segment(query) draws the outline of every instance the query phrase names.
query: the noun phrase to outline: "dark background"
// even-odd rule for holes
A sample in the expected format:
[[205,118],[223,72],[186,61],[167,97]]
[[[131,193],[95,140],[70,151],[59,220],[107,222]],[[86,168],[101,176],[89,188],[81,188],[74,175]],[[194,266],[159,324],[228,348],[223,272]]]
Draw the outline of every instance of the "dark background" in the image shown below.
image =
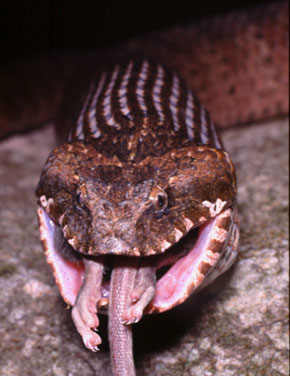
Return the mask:
[[143,35],[157,29],[163,28],[234,9],[248,7],[254,4],[265,3],[271,1],[251,0],[226,1],[222,0],[211,1],[207,0],[199,1],[190,0],[184,1],[161,1],[149,2],[145,0],[125,1],[66,1],[58,0],[14,1],[0,0],[0,61],[5,62],[37,54],[46,54],[52,52],[78,51],[102,48],[138,35]]

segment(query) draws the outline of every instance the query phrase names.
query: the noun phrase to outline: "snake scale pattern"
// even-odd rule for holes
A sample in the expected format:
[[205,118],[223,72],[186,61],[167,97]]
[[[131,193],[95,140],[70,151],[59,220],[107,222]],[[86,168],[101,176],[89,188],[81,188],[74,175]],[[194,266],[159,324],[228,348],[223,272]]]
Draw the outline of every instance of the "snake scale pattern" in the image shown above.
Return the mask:
[[[132,325],[140,320],[144,314],[163,312],[181,303],[191,295],[213,281],[233,264],[238,253],[239,231],[236,197],[237,191],[234,167],[217,133],[208,111],[200,103],[188,84],[173,70],[148,58],[136,57],[132,59],[119,55],[114,63],[98,64],[98,68],[85,75],[75,76],[64,92],[56,122],[56,130],[64,142],[52,150],[43,169],[36,189],[40,235],[46,258],[51,268],[63,299],[72,307],[72,319],[87,348],[97,352],[101,339],[96,332],[99,324],[98,313],[108,313],[112,367],[114,376],[132,376],[136,374],[133,360]],[[279,100],[274,106],[278,110],[287,111],[284,101]],[[132,43],[127,46],[125,56],[138,49]],[[148,56],[159,54],[148,51]],[[146,42],[142,47],[146,53]],[[54,105],[60,100],[53,99]],[[267,113],[274,114],[271,108]]]
[[[179,77],[159,64],[140,60],[116,65],[90,80],[78,106],[72,107],[68,117],[72,125],[68,137],[68,142],[53,150],[45,165],[36,191],[39,198],[39,219],[41,236],[48,263],[52,266],[56,281],[65,301],[73,307],[73,317],[75,324],[87,347],[95,352],[101,339],[90,329],[97,327],[95,303],[104,308],[109,305],[110,329],[113,367],[117,375],[122,374],[125,364],[130,364],[123,358],[129,353],[127,344],[131,339],[126,326],[140,320],[144,312],[159,312],[169,309],[185,300],[193,291],[210,282],[231,266],[236,257],[239,237],[236,203],[236,186],[234,168],[228,155],[224,150],[209,115]],[[109,289],[103,276],[111,260],[107,255],[114,255]],[[165,266],[169,269],[156,281],[156,271]],[[88,256],[83,263],[80,259],[80,254]],[[81,277],[85,273],[86,277],[82,285]],[[182,237],[183,245],[178,243]]]

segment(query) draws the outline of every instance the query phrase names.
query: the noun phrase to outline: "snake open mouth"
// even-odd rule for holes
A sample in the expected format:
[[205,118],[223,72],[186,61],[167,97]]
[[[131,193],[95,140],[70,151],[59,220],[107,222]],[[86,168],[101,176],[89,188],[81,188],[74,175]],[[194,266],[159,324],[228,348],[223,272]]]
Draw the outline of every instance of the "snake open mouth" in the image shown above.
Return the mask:
[[[230,250],[237,248],[238,230],[232,217],[236,215],[235,210],[228,209],[197,228],[191,230],[174,245],[169,248],[162,254],[147,257],[152,258],[152,263],[156,268],[157,282],[155,296],[144,312],[148,313],[163,312],[181,303],[188,298],[190,294],[214,280],[220,273],[228,269],[234,261],[236,254]],[[60,242],[61,228],[53,222],[43,208],[39,207],[38,212],[40,236],[48,264],[51,266],[55,280],[63,298],[66,303],[73,306],[83,281],[84,273],[84,266],[81,258],[76,251],[74,259],[68,258],[61,249],[65,247],[70,247],[62,235]],[[106,307],[109,297],[109,281],[104,278],[101,303],[102,309]]]

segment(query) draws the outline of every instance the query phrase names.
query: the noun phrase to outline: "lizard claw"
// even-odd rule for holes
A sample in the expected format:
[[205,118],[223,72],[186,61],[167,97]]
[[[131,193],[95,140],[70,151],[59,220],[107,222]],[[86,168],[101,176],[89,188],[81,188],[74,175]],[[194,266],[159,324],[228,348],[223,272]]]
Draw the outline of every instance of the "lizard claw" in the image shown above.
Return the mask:
[[100,337],[96,332],[98,331],[99,321],[97,314],[97,304],[100,299],[101,293],[100,295],[103,267],[102,262],[97,262],[92,260],[84,259],[85,269],[85,277],[74,306],[72,310],[72,318],[76,328],[83,340],[85,346],[90,350],[94,352],[98,351],[98,345],[100,345],[102,341]]
[[72,318],[77,329],[83,340],[85,346],[90,350],[94,352],[98,351],[98,345],[102,343],[100,336],[96,333],[99,322],[98,318],[96,314],[88,311],[89,310],[82,309],[77,305],[73,307],[72,314]]
[[146,307],[153,298],[155,294],[155,279],[153,282],[150,277],[145,279],[143,275],[139,280],[139,282],[133,291],[131,295],[132,303],[130,307],[123,313],[122,318],[122,324],[129,325],[134,324],[141,320],[143,316],[143,312]]

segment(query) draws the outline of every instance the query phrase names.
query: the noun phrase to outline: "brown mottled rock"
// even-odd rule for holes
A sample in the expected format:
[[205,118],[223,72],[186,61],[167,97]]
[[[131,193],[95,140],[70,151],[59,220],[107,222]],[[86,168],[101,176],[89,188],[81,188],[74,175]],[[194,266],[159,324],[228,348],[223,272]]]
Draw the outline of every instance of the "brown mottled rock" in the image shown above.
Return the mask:
[[[205,375],[210,376],[253,375],[289,375],[288,356],[288,193],[288,120],[278,120],[270,123],[224,131],[223,138],[237,169],[239,188],[239,205],[241,216],[241,246],[238,261],[229,273],[208,289],[181,306],[164,314],[148,316],[135,326],[135,354],[138,375],[183,376]],[[102,351],[96,354],[86,350],[71,321],[70,313],[61,299],[45,261],[38,237],[34,191],[42,166],[53,144],[53,134],[51,126],[25,135],[13,137],[0,142],[0,281],[1,291],[0,310],[1,314],[0,341],[0,374],[4,376],[52,376],[76,376],[111,375],[108,347],[106,341],[106,318],[102,321],[101,334],[104,339]]]

